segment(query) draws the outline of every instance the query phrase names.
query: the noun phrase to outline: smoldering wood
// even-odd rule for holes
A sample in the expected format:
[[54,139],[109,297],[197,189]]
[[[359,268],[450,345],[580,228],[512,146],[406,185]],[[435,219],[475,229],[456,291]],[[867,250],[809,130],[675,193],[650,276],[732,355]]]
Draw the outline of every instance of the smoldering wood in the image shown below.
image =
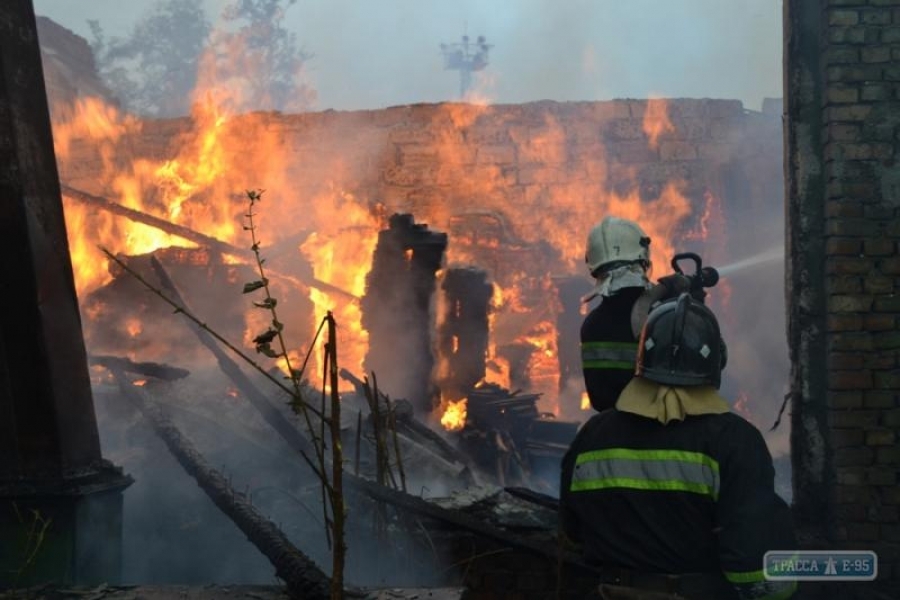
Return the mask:
[[157,405],[144,399],[142,392],[129,381],[120,365],[112,361],[104,366],[110,370],[124,396],[136,406],[184,470],[194,478],[213,503],[234,523],[272,564],[277,574],[285,583],[292,598],[329,599],[330,580],[310,558],[294,546],[274,524],[258,512],[245,496],[233,490],[224,476],[209,465],[203,456],[169,419]]
[[551,496],[526,488],[514,486],[510,487],[505,487],[504,491],[518,498],[545,508],[555,511],[559,509],[559,500]]
[[383,502],[395,507],[401,512],[408,511],[492,541],[504,546],[525,551],[555,561],[559,560],[564,564],[587,573],[595,570],[580,560],[573,552],[562,550],[554,542],[542,543],[507,531],[457,510],[445,508],[422,498],[385,487],[371,481],[349,476],[346,481],[351,484],[351,489],[364,494],[378,502]]
[[536,405],[542,394],[523,394],[517,391],[512,392],[496,384],[482,383],[468,394],[465,426],[458,434],[460,447],[480,469],[495,475],[501,485],[526,484],[535,472],[545,467],[555,471],[579,427],[577,422],[558,421],[551,415],[542,414]]
[[443,398],[459,400],[480,381],[484,379],[486,372],[486,357],[488,349],[490,300],[493,294],[493,287],[488,281],[486,271],[472,267],[454,267],[446,270],[441,286],[445,301],[445,309],[438,331],[438,348],[440,356],[447,366],[439,382]]
[[431,381],[434,360],[431,336],[431,303],[436,285],[436,272],[442,265],[447,243],[447,234],[429,230],[425,224],[416,224],[411,214],[395,214],[390,217],[388,229],[380,231],[373,255],[371,269],[366,278],[366,292],[361,301],[362,325],[369,333],[369,350],[365,358],[366,371],[377,373],[383,389],[394,399],[404,398],[412,402],[416,410],[426,414],[432,411],[436,394]]
[[136,362],[126,357],[118,357],[106,355],[89,355],[88,360],[90,365],[94,365],[106,367],[115,367],[122,371],[134,373],[167,381],[173,381],[187,377],[191,373],[188,370],[154,362]]
[[[413,444],[419,446],[430,455],[447,462],[450,466],[457,465],[460,475],[465,483],[471,485],[478,485],[478,479],[471,459],[436,432],[416,418],[412,406],[408,401],[400,400],[393,402],[392,411],[396,420],[396,430]],[[341,368],[339,373],[341,377],[353,385],[357,394],[364,397],[366,382],[357,377],[346,368]],[[380,403],[387,405],[389,401],[387,395],[379,391]]]

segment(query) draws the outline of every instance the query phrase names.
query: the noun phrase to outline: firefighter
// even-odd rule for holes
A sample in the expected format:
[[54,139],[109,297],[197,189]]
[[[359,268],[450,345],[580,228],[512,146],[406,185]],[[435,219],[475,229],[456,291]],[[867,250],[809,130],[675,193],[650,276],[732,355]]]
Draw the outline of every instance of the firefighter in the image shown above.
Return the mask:
[[583,298],[584,303],[600,296],[600,304],[589,313],[582,324],[581,335],[582,364],[585,386],[592,408],[598,412],[612,407],[624,387],[632,379],[637,345],[637,337],[650,304],[688,289],[690,284],[684,276],[672,275],[662,278],[655,287],[647,277],[651,267],[649,248],[651,240],[636,222],[609,215],[591,229],[588,237],[585,261],[596,284],[591,293]]
[[758,429],[732,411],[718,392],[727,352],[714,314],[686,292],[653,308],[641,332],[634,378],[625,387],[614,408],[593,416],[580,430],[563,460],[560,493],[561,528],[565,537],[579,545],[585,561],[598,569],[603,599],[674,597],[702,600],[768,600],[788,598],[793,594],[793,582],[765,582],[762,572],[765,551],[795,547],[787,505],[775,494],[773,461]]

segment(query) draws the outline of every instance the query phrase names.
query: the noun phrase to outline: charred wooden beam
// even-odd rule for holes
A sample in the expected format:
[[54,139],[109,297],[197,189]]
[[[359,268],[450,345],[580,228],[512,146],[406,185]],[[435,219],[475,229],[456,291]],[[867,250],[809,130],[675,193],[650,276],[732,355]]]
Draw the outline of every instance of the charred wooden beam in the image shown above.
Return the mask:
[[492,429],[509,429],[517,427],[522,421],[532,421],[541,416],[536,406],[541,394],[525,394],[511,393],[507,390],[495,384],[483,384],[468,394],[467,409],[467,423],[470,421],[478,427]]
[[330,580],[310,558],[294,546],[286,536],[254,507],[245,496],[233,490],[224,476],[209,465],[201,453],[181,433],[158,406],[145,400],[141,391],[128,381],[121,366],[113,361],[105,365],[112,373],[125,397],[135,405],[181,466],[197,483],[210,499],[247,537],[275,568],[276,573],[285,583],[291,597],[307,599],[329,598]]
[[135,373],[168,381],[172,381],[186,377],[191,373],[188,370],[154,362],[137,362],[125,357],[119,357],[104,355],[90,355],[88,358],[90,364],[109,368],[113,366],[123,371]]
[[394,399],[404,398],[412,402],[417,411],[428,413],[433,409],[435,394],[431,381],[431,375],[434,364],[431,336],[431,303],[436,285],[436,272],[441,267],[447,245],[447,234],[430,231],[425,224],[416,224],[410,214],[394,214],[389,221],[389,228],[380,232],[373,256],[371,270],[367,277],[366,292],[361,302],[363,327],[369,332],[369,351],[366,357],[366,371],[377,373],[381,387]]
[[410,512],[451,526],[510,548],[522,550],[532,554],[551,559],[586,572],[595,571],[591,566],[584,564],[576,554],[559,548],[556,544],[543,544],[533,540],[504,530],[457,510],[448,509],[421,498],[382,486],[374,482],[345,474],[345,481],[355,490],[365,494],[375,501],[387,503],[405,512]]
[[505,487],[504,491],[518,498],[548,509],[555,511],[559,509],[559,501],[557,498],[526,488],[512,486],[514,487]]
[[480,381],[485,377],[489,332],[488,316],[493,287],[488,281],[486,272],[472,267],[449,268],[445,273],[441,286],[444,294],[445,308],[438,334],[438,348],[442,369],[439,385],[441,389],[442,397],[457,400],[461,399]]

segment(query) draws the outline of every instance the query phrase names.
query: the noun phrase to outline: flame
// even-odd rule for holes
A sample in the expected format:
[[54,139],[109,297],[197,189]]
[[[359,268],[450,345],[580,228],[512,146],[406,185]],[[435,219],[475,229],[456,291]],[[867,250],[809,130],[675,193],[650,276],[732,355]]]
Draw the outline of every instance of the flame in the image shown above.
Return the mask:
[[[368,348],[368,332],[362,327],[362,315],[358,300],[365,294],[366,277],[369,271],[380,225],[379,220],[349,193],[337,193],[320,198],[313,203],[318,213],[313,221],[320,226],[300,247],[302,254],[308,258],[313,266],[315,277],[349,293],[352,297],[325,289],[309,288],[309,296],[316,308],[318,321],[328,311],[332,312],[338,327],[338,354],[341,365],[356,373],[365,373],[364,361]],[[323,368],[325,338],[320,337],[313,359],[316,373],[321,373]]]
[[135,380],[132,382],[134,386],[141,387],[145,386],[147,384],[147,380],[145,379],[137,379],[139,380]]
[[456,401],[448,400],[444,406],[440,422],[443,427],[449,431],[457,431],[462,430],[466,423],[467,405],[467,399],[463,399]]
[[580,410],[586,411],[591,409],[590,399],[588,394],[585,390],[581,395],[580,402]]
[[136,337],[143,332],[143,325],[140,320],[132,318],[133,319],[128,319],[125,325],[127,332],[130,337]]
[[659,138],[663,133],[673,133],[675,128],[670,119],[668,113],[668,101],[662,98],[651,98],[648,99],[642,125],[644,133],[647,135],[650,148],[655,150],[658,148]]
[[[190,121],[142,123],[93,98],[75,104],[53,127],[62,180],[130,208],[192,229],[243,250],[251,244],[240,220],[247,208],[243,190],[265,187],[257,224],[262,254],[298,231],[312,232],[288,250],[311,264],[314,282],[273,273],[270,281],[279,299],[298,287],[314,306],[313,314],[278,311],[299,365],[313,332],[327,310],[333,313],[338,324],[340,365],[361,374],[369,343],[358,306],[385,212],[416,210],[416,220],[452,234],[446,264],[472,264],[486,269],[494,285],[485,381],[510,389],[514,369],[505,348],[518,344],[531,350],[525,369],[530,383],[556,413],[559,378],[554,299],[549,282],[551,273],[584,273],[584,240],[590,226],[610,214],[638,221],[650,237],[653,264],[668,265],[675,237],[692,211],[681,181],[668,181],[653,198],[609,182],[610,162],[599,145],[594,161],[573,167],[569,158],[572,133],[551,113],[525,126],[510,127],[503,143],[471,139],[470,134],[484,119],[492,122],[491,130],[504,130],[504,113],[486,101],[437,106],[428,143],[390,146],[403,163],[412,163],[425,152],[437,171],[427,175],[453,193],[446,201],[415,203],[414,192],[404,191],[381,208],[342,189],[341,182],[355,182],[354,165],[339,159],[312,167],[292,164],[290,144],[305,142],[286,139],[277,119],[292,119],[265,113],[236,114],[244,101],[225,85],[233,76],[221,74],[222,62],[209,58]],[[186,240],[66,198],[65,209],[78,295],[82,297],[111,281],[107,265],[96,249],[98,244],[124,255],[140,254],[175,245],[194,246]],[[131,135],[156,135],[167,127],[179,128],[167,150],[154,157],[135,157],[129,152]],[[651,145],[672,128],[665,100],[649,100],[643,126]],[[76,147],[91,144],[100,175],[84,177],[73,160]],[[245,344],[268,325],[266,311],[247,310]],[[309,379],[321,380],[323,339],[319,340],[308,370]],[[247,263],[247,257],[236,252],[223,258],[230,264]],[[511,156],[520,165],[516,173],[501,167]],[[716,199],[710,195],[706,206],[713,218]],[[476,221],[490,225],[488,233],[470,225]],[[297,179],[325,179],[318,187]],[[702,219],[700,229],[716,225]],[[292,327],[297,319],[304,319],[303,327]]]

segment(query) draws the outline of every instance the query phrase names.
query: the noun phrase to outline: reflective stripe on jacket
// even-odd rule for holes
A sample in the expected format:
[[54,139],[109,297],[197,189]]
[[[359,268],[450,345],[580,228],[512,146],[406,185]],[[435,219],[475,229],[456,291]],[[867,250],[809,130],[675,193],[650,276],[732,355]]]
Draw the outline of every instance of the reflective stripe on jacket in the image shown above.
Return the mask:
[[775,495],[772,459],[759,430],[733,413],[696,415],[664,425],[654,419],[612,409],[596,415],[581,428],[563,461],[560,504],[562,526],[568,537],[582,544],[585,560],[591,564],[608,565],[654,573],[715,573],[732,584],[737,599],[774,599],[790,597],[792,587],[784,582],[765,582],[761,572],[763,556],[767,550],[795,547],[786,505]]
[[625,288],[613,296],[603,298],[600,304],[587,315],[581,327],[580,335],[583,373],[586,390],[592,406],[596,411],[606,410],[613,407],[620,393],[633,377],[637,347],[637,342],[631,328],[631,312],[634,304],[643,292],[643,288]]

